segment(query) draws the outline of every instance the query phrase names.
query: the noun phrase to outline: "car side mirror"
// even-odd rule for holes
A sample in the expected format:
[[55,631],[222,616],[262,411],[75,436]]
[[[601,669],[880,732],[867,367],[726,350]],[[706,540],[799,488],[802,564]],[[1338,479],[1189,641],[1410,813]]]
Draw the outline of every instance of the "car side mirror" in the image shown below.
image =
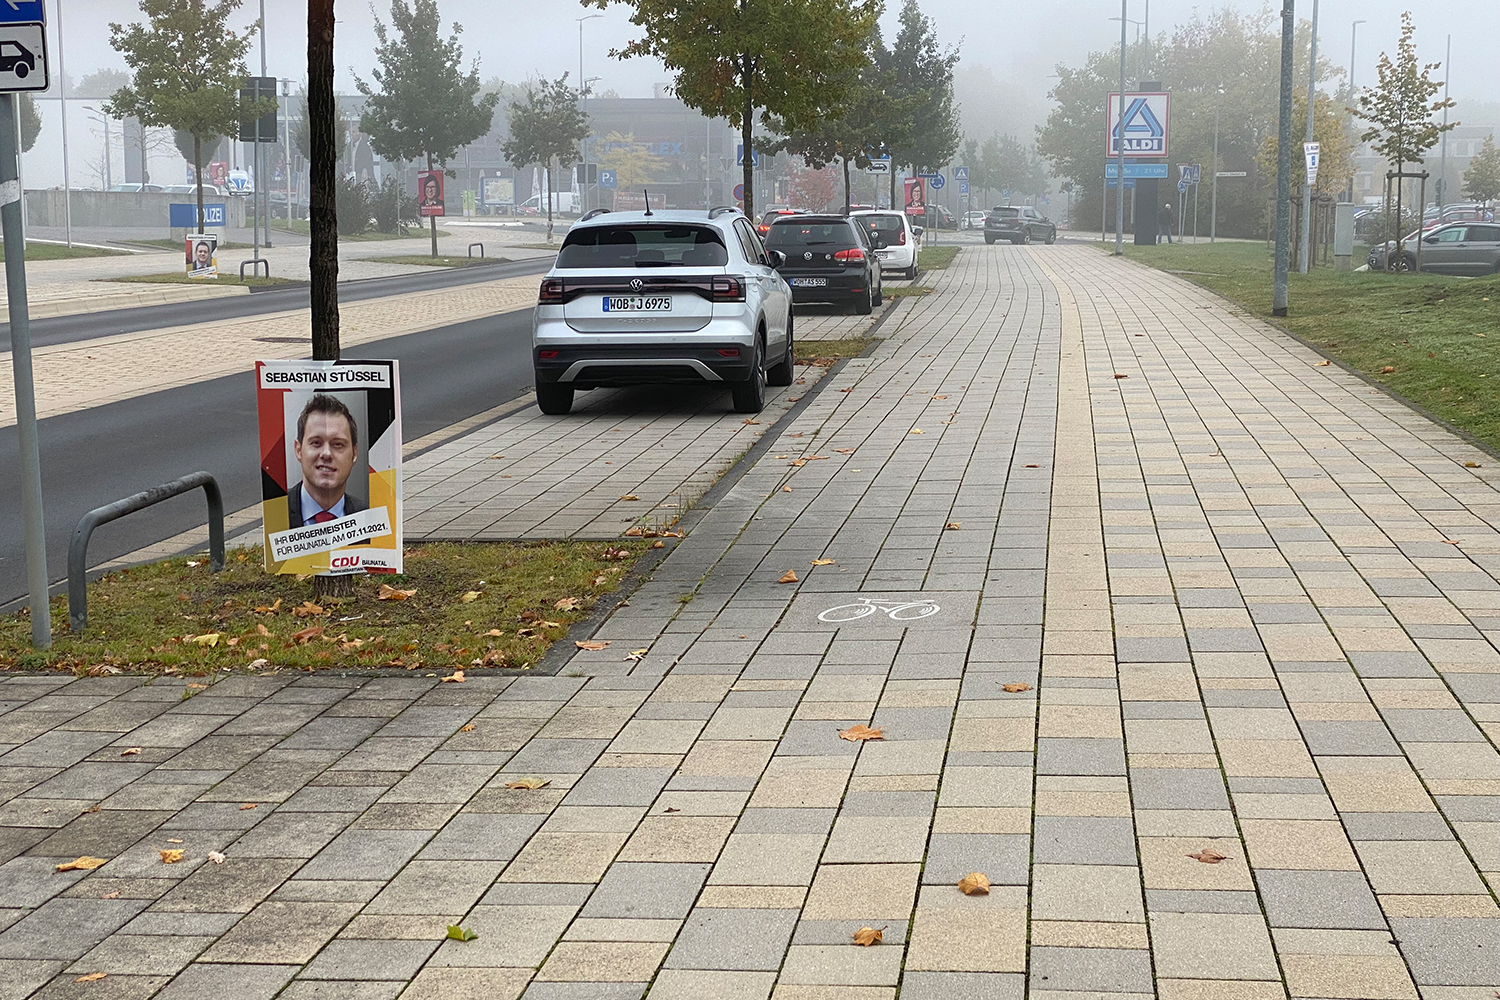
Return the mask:
[[919,238],[923,235],[924,228],[919,225],[913,225],[912,228],[913,235]]
[[784,252],[777,250],[766,250],[768,262],[772,268],[779,268],[786,263],[786,256]]
[[1423,242],[1430,244],[1437,244],[1439,241],[1436,235],[1432,235],[1424,238]]

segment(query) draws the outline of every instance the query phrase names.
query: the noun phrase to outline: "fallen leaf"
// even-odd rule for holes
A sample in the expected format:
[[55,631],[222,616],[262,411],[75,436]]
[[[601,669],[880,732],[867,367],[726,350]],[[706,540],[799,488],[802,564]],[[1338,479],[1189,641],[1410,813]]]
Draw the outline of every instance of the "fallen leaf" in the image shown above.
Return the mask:
[[1325,360],[1314,365],[1319,367],[1326,366],[1331,366],[1331,360]]
[[1027,464],[1023,467],[1028,468],[1039,468],[1039,464]]
[[644,530],[639,526],[634,526],[624,532],[625,535],[631,537],[640,537],[644,535]]
[[1032,689],[1030,683],[1018,682],[1006,683],[1002,687],[1005,692],[1012,693],[1024,692]]
[[1116,373],[1112,376],[1116,379],[1124,379],[1130,377],[1126,374]]
[[222,865],[226,859],[226,855],[217,851],[208,851],[207,856],[209,861],[217,865]]
[[91,982],[101,980],[109,974],[102,972],[94,972],[96,973],[87,974],[79,977],[74,980],[75,983]]
[[543,788],[551,784],[550,779],[543,779],[535,777],[524,777],[506,783],[505,788],[524,790],[535,790]]
[[141,753],[141,747],[130,747],[122,751],[120,755],[121,756],[137,755]]
[[1458,540],[1446,539],[1442,539],[1443,543],[1453,545],[1458,545],[1462,543]]
[[991,884],[986,875],[980,872],[972,872],[957,883],[957,887],[966,895],[983,894],[988,894]]
[[744,424],[749,425],[759,425],[761,421],[746,418],[743,422]]
[[270,630],[263,624],[258,623],[256,627],[257,633],[262,636],[267,636],[271,635]]
[[482,596],[482,592],[478,591],[468,591],[461,595],[458,599],[460,603],[472,603],[477,600]]
[[666,547],[666,543],[662,541],[658,540],[651,546],[654,549],[661,549]]
[[318,626],[311,626],[292,634],[291,639],[300,644],[305,645],[313,639],[320,637],[324,631],[324,627]]
[[853,448],[839,448],[834,450],[835,452],[841,454],[851,454],[856,450]]
[[949,397],[946,395],[934,395],[930,398],[937,400],[947,399]]
[[507,634],[499,629],[491,629],[484,633],[486,637],[503,637]]
[[676,813],[681,811],[680,808],[674,807],[668,807],[664,809],[664,813]]
[[1463,464],[1467,468],[1477,468],[1481,467],[1479,463],[1470,461]]
[[450,675],[444,676],[440,678],[440,682],[465,683],[465,678],[463,670],[456,670]]
[[629,652],[623,660],[639,662],[649,653],[649,648],[643,648]]
[[322,615],[327,613],[323,607],[311,601],[305,601],[300,605],[293,609],[293,616],[300,618]]
[[862,724],[858,724],[847,729],[839,731],[838,735],[842,739],[853,742],[876,740],[884,740],[883,729],[874,729]]
[[116,899],[120,897],[120,890],[114,890],[99,897],[102,899]]
[[611,644],[609,641],[587,640],[575,641],[575,646],[580,649],[592,651],[597,651],[605,649]]
[[554,606],[556,610],[566,611],[575,609],[579,603],[579,599],[571,597],[567,597],[556,602]]
[[786,584],[798,582],[799,579],[793,570],[790,569],[776,581],[781,584]]
[[163,849],[159,851],[161,861],[165,864],[174,864],[180,862],[183,858],[185,853],[183,849]]
[[854,391],[854,387],[847,387],[837,390],[843,393],[848,393]]
[[639,496],[632,494],[621,495],[620,500],[623,501],[639,501]]
[[1192,858],[1202,863],[1209,864],[1217,864],[1229,857],[1213,850],[1205,848],[1199,852],[1186,855],[1187,857]]
[[793,489],[788,485],[782,487],[782,492],[788,493],[792,493]]
[[945,530],[960,530],[961,526],[961,522],[948,522],[945,526]]
[[446,932],[446,938],[463,942],[474,940],[478,938],[478,934],[470,929],[463,928],[458,925],[447,925]]
[[181,839],[177,838],[169,838],[166,842],[173,844],[180,844],[185,842]]
[[472,723],[460,727],[459,731],[464,732],[471,732],[476,729],[476,725]]
[[55,871],[60,872],[73,871],[71,870],[87,871],[96,869],[107,863],[107,859],[87,856],[81,856],[73,861],[55,865]]
[[239,811],[252,810],[258,807],[257,803],[244,803],[239,806]]
[[254,609],[256,613],[267,614],[275,613],[282,606],[282,598],[277,598],[273,604],[258,606]]
[[834,565],[836,561],[832,559],[822,558],[824,559],[815,559],[811,561],[811,565],[815,567],[817,566]]
[[855,944],[868,947],[881,942],[883,935],[883,928],[877,929],[866,926],[857,931],[853,935],[853,940]]
[[919,428],[914,428],[908,433],[916,435],[925,434],[925,431]]
[[377,593],[377,600],[390,600],[403,601],[408,599],[417,593],[416,589],[406,590],[398,589],[382,583]]
[[212,647],[216,646],[222,637],[222,633],[209,633],[196,636],[192,640],[196,645]]
[[1396,369],[1392,366],[1383,366],[1380,371],[1381,374],[1386,374],[1393,373]]

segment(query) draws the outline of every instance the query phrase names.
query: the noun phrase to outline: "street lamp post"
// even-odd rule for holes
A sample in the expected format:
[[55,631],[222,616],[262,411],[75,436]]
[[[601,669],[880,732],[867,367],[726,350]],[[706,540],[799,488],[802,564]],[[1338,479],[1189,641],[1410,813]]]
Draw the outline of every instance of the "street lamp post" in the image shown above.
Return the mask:
[[1220,104],[1224,91],[1222,84],[1217,90],[1215,97],[1215,118],[1213,152],[1213,160],[1211,186],[1211,222],[1210,243],[1216,243],[1217,196],[1217,182],[1219,171],[1219,142]]
[[[1355,67],[1357,44],[1357,29],[1360,24],[1367,23],[1364,19],[1352,21],[1351,30],[1351,56],[1349,66],[1349,97],[1351,105],[1356,102],[1355,79]],[[1349,180],[1348,197],[1349,202],[1353,204],[1354,196],[1354,178],[1352,171]]]
[[111,147],[110,124],[109,116],[99,109],[91,106],[85,106],[84,110],[99,116],[97,120],[101,121],[104,131],[104,141],[103,180],[106,192],[112,187]]
[[1272,315],[1280,317],[1288,314],[1288,273],[1290,262],[1290,192],[1293,84],[1295,23],[1295,0],[1282,0],[1282,44],[1279,101],[1277,191],[1275,226],[1275,253]]
[[66,106],[67,95],[66,90],[67,79],[64,67],[64,56],[62,0],[56,0],[57,53],[59,86],[60,119],[62,131],[62,139],[66,240],[67,246],[72,247],[71,206],[71,194]]
[[[594,13],[577,18],[579,30],[579,98],[581,110],[586,107],[588,85],[584,73],[584,21],[603,17],[603,13]],[[581,143],[581,152],[580,161],[584,168],[580,188],[584,196],[584,207],[587,208],[587,198],[588,188],[586,183],[588,158],[588,140],[586,136]]]
[[[264,244],[267,249],[272,247],[271,238],[269,190],[263,179],[265,157],[260,129],[260,120],[258,117],[256,127],[254,197],[256,206],[255,217],[257,227],[263,227],[265,236]],[[263,80],[267,75],[265,0],[259,0],[260,74]],[[258,86],[255,92],[258,96],[262,96]]]
[[1123,118],[1125,99],[1125,58],[1128,9],[1128,0],[1121,0],[1120,70],[1118,110],[1114,127],[1116,131],[1117,191],[1115,256],[1123,256],[1124,195],[1126,179],[1124,165]]
[[[1443,122],[1444,130],[1442,134],[1440,179],[1437,185],[1437,201],[1440,212],[1445,203],[1448,183],[1447,164],[1448,134],[1447,130],[1448,118],[1448,108],[1445,106],[1443,112]],[[1444,66],[1444,99],[1446,105],[1449,98],[1449,83],[1451,79],[1451,35],[1448,34]]]
[[[1313,0],[1313,10],[1311,28],[1309,74],[1307,93],[1305,143],[1314,142],[1316,81],[1317,35],[1319,0]],[[1305,171],[1300,234],[1299,273],[1308,274],[1311,254],[1309,243],[1311,238],[1311,203],[1312,187],[1311,178]]]

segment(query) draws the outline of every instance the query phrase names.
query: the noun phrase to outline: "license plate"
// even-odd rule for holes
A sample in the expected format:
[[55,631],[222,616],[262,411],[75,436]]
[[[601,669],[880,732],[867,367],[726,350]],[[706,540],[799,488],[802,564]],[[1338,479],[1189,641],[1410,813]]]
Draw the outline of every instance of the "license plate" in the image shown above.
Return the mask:
[[793,278],[792,283],[793,287],[827,287],[827,278],[823,277],[807,277],[805,278]]
[[602,302],[603,312],[665,312],[672,310],[672,296],[604,296]]

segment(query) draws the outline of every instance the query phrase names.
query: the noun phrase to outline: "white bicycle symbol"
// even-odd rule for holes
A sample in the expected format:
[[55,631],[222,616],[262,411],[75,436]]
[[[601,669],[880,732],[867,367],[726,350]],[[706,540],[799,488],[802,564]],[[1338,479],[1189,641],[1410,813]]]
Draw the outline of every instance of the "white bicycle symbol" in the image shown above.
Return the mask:
[[818,620],[829,623],[840,623],[853,621],[870,616],[878,610],[885,612],[890,619],[898,621],[913,620],[927,617],[940,611],[940,606],[930,600],[910,601],[897,601],[867,598],[859,598],[857,603],[839,606],[826,610],[818,615]]

